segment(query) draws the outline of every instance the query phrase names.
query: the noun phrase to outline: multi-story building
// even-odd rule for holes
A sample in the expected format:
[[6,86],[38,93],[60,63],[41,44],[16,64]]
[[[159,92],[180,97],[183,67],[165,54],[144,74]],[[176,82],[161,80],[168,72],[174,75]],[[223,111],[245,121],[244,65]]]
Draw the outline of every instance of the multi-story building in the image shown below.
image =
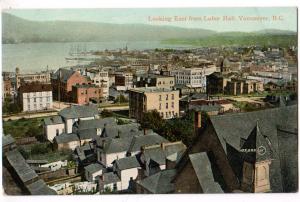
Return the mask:
[[20,72],[19,68],[16,68],[16,88],[18,89],[22,84],[36,82],[48,84],[51,82],[50,77],[50,72],[44,72],[29,74],[20,74]]
[[100,88],[101,88],[102,93],[102,97],[103,97],[107,98],[109,95],[109,78],[108,71],[106,71],[99,69],[90,69],[86,70],[86,75],[90,78],[92,83]]
[[72,86],[75,85],[87,84],[88,82],[86,77],[81,75],[78,71],[76,71],[69,69],[60,68],[53,74],[51,78],[51,82],[53,89],[53,96],[55,100],[63,101],[67,102],[71,102],[73,101],[72,90]]
[[12,84],[11,79],[7,78],[5,79],[3,79],[3,89],[2,94],[3,92],[3,97],[1,98],[5,99],[4,98],[13,96],[13,88]]
[[117,72],[115,75],[115,85],[117,88],[117,90],[127,90],[133,87],[133,73],[129,72]]
[[73,102],[79,104],[88,104],[91,98],[99,99],[103,97],[103,93],[102,88],[100,88],[97,86],[93,84],[89,84],[81,85],[77,84],[77,85],[72,86],[72,90]]
[[172,89],[173,88],[175,84],[175,80],[174,76],[169,76],[153,74],[143,74],[141,75],[137,75],[135,79],[136,81],[135,85],[137,86],[135,87],[147,87],[145,86],[153,87],[164,88],[168,89]]
[[144,88],[137,88],[129,90],[129,116],[136,119],[141,120],[143,116],[143,113],[154,110],[157,110],[163,119],[167,119],[174,118],[179,116],[179,91],[168,89],[153,87],[146,87]]
[[205,88],[206,84],[206,76],[211,74],[216,71],[216,67],[214,66],[210,66],[212,67],[194,68],[184,68],[171,71],[171,76],[175,76],[175,80],[176,84],[183,85],[194,88]]
[[32,83],[29,84],[21,86],[18,90],[18,99],[23,111],[27,112],[28,111],[37,111],[51,109],[52,107],[52,100],[53,102],[52,95],[52,88],[50,84]]

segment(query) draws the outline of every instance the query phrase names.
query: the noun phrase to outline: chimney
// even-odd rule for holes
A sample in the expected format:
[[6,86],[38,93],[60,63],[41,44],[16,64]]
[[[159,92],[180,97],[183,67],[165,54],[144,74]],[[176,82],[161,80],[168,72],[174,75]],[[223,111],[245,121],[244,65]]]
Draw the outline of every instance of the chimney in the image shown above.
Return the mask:
[[105,138],[103,141],[102,139],[102,148],[104,148],[106,142]]
[[196,111],[195,114],[195,119],[194,117],[195,120],[194,121],[195,131],[200,128],[201,128],[201,112],[200,111]]
[[165,145],[166,147],[165,143],[162,142],[161,145],[162,150],[165,150]]
[[149,129],[145,128],[142,130],[144,131],[144,135],[147,135],[148,130]]

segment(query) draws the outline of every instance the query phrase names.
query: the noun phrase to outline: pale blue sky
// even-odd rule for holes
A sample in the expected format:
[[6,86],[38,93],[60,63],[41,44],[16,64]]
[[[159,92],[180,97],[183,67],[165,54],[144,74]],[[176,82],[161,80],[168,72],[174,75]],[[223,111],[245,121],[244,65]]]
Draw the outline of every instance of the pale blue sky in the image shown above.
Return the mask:
[[[63,20],[72,21],[86,21],[112,23],[126,24],[127,23],[136,23],[158,25],[169,25],[190,28],[198,28],[209,29],[217,31],[255,31],[263,29],[277,29],[297,31],[297,8],[293,7],[251,8],[246,8],[167,8],[144,8],[140,9],[134,8],[135,9],[120,8],[106,9],[104,8],[98,9],[38,9],[32,10],[28,9],[8,10],[4,11],[19,17],[30,20],[43,21]],[[222,18],[224,16],[235,16],[235,20],[231,22],[221,20],[212,22],[206,21],[198,21],[174,22],[174,16],[191,16],[195,17],[212,16],[218,16]],[[251,21],[243,22],[239,20],[239,16],[257,16],[266,17],[271,20],[261,22],[257,21]],[[149,16],[153,17],[154,16],[171,17],[173,22],[168,22],[148,21]],[[273,21],[271,16],[282,16],[283,20],[281,21]]]

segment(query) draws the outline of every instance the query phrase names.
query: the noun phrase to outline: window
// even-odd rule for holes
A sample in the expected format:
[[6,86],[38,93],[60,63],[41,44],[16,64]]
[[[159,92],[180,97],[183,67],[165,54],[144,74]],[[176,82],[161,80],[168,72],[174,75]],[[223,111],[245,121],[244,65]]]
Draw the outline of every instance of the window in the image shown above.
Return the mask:
[[168,109],[168,103],[166,103],[166,109]]
[[42,102],[42,97],[40,97],[40,102]]
[[30,105],[28,105],[28,110],[30,110]]
[[159,103],[159,110],[161,110],[161,103]]
[[50,97],[47,97],[47,102],[51,101],[50,100]]
[[168,100],[168,95],[166,95],[166,100]]
[[36,102],[36,98],[34,98],[34,102]]
[[159,101],[163,100],[162,99],[162,96],[160,94],[159,96]]
[[56,136],[60,135],[59,134],[59,129],[56,129]]
[[174,108],[174,102],[172,102],[171,105],[172,108]]
[[43,104],[41,102],[40,104],[40,108],[43,108]]
[[113,185],[113,190],[116,191],[117,191],[117,184],[115,182]]
[[174,100],[174,94],[171,95],[172,100]]

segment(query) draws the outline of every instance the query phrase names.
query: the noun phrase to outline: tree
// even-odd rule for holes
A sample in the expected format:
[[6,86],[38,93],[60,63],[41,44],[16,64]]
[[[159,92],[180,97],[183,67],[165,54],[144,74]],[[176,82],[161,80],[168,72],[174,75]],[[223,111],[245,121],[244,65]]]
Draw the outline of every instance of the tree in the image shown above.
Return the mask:
[[111,117],[113,116],[113,112],[109,111],[105,109],[101,112],[101,116],[102,118]]
[[154,110],[144,113],[141,122],[141,127],[145,129],[152,129],[157,132],[161,130],[164,126],[165,122],[166,121],[162,119],[160,115],[156,110]]

